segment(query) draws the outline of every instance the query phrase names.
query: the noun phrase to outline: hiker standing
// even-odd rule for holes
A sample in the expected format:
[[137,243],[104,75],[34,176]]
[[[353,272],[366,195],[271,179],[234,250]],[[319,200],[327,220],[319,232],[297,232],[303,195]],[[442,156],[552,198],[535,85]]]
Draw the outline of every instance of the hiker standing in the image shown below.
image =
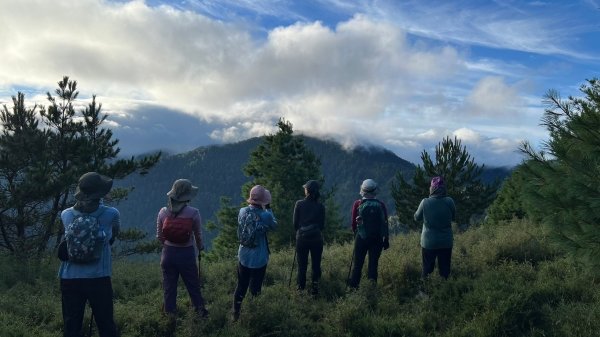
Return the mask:
[[349,283],[350,288],[358,288],[365,258],[368,252],[369,259],[368,262],[368,279],[376,283],[378,275],[378,261],[382,251],[389,248],[389,230],[387,218],[387,209],[384,203],[376,198],[378,190],[376,182],[372,179],[367,179],[362,182],[360,189],[360,194],[362,198],[355,201],[352,207],[351,217],[352,221],[351,227],[355,235],[354,252],[354,265]]
[[317,295],[319,290],[319,282],[321,275],[321,260],[323,249],[323,237],[322,232],[325,222],[325,207],[318,200],[320,196],[319,189],[319,183],[314,180],[309,180],[303,186],[305,194],[305,198],[296,202],[293,215],[293,224],[296,231],[296,251],[298,262],[297,289],[304,290],[306,285],[306,275],[309,251],[311,256],[312,280],[311,295]]
[[119,336],[114,319],[113,292],[111,279],[112,271],[112,260],[110,247],[118,233],[120,228],[120,214],[116,208],[105,206],[102,199],[112,189],[113,180],[95,172],[88,172],[80,177],[75,194],[75,205],[62,211],[61,218],[65,231],[65,249],[60,257],[63,261],[60,266],[59,274],[65,337],[80,336],[85,308],[86,300],[90,304],[100,336]]
[[447,192],[443,177],[438,176],[432,178],[430,185],[430,190],[429,197],[422,199],[414,215],[415,221],[423,221],[423,225],[420,242],[422,249],[422,278],[424,279],[433,272],[436,260],[438,261],[438,271],[440,276],[447,279],[450,273],[451,265],[451,258],[453,243],[453,236],[451,223],[455,218],[456,211],[453,199],[447,196]]
[[196,258],[204,248],[201,233],[201,216],[198,209],[189,205],[190,200],[194,198],[198,191],[198,187],[192,185],[191,181],[187,179],[177,179],[168,194],[168,205],[160,209],[157,219],[157,228],[156,237],[163,245],[160,264],[162,271],[164,295],[164,309],[165,313],[172,316],[176,314],[176,304],[178,277],[181,275],[195,310],[201,317],[206,317],[208,313],[201,293]]
[[249,288],[252,295],[257,296],[261,291],[263,280],[265,275],[270,252],[268,245],[267,232],[275,229],[277,224],[276,220],[270,207],[271,199],[270,192],[260,185],[255,185],[250,191],[247,201],[249,205],[240,209],[238,216],[238,238],[240,241],[238,252],[237,283],[234,295],[232,311],[232,318],[235,322],[239,319],[242,302]]

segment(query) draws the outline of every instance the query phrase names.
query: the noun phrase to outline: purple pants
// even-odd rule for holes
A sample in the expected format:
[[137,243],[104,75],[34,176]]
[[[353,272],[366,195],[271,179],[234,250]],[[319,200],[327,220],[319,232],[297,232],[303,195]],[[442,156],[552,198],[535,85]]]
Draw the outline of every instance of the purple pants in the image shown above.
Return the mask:
[[204,307],[204,300],[201,294],[195,250],[193,246],[185,247],[175,247],[164,245],[161,257],[161,265],[163,277],[164,301],[164,309],[166,313],[176,313],[176,304],[178,279],[180,275],[185,285],[191,300],[192,304],[197,311]]

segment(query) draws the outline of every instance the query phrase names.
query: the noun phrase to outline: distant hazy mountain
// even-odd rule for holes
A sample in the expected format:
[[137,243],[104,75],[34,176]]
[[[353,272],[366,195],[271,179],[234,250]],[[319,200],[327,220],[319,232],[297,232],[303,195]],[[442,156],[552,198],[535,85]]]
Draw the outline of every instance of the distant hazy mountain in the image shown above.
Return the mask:
[[[229,196],[236,205],[244,200],[241,195],[241,186],[250,179],[243,174],[242,167],[247,163],[250,153],[262,142],[262,138],[252,138],[238,143],[201,147],[185,153],[164,156],[158,164],[145,176],[133,175],[115,183],[119,186],[133,186],[134,190],[129,194],[128,199],[117,205],[121,212],[121,219],[124,227],[136,227],[153,233],[158,210],[166,204],[166,195],[175,179],[188,177],[199,189],[199,193],[190,205],[199,208],[204,220],[212,219],[219,206],[220,196]],[[397,171],[402,171],[406,177],[411,176],[415,166],[386,149],[374,147],[361,147],[350,150],[344,150],[339,143],[307,137],[303,137],[306,145],[321,159],[322,169],[325,179],[325,190],[335,186],[337,204],[342,214],[347,218],[353,201],[360,197],[358,193],[361,182],[367,178],[375,179],[380,186],[380,198],[387,204],[391,215],[394,211],[394,205],[390,191],[391,183]],[[509,173],[509,169],[496,169],[486,170],[486,181],[497,177],[503,178]],[[303,196],[302,187],[298,186],[298,199]]]

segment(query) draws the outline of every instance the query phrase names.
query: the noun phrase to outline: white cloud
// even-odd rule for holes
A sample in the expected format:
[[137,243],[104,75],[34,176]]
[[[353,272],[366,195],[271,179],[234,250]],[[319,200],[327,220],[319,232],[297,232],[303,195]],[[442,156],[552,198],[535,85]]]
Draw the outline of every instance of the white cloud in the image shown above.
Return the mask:
[[517,86],[510,86],[504,82],[503,78],[499,77],[484,77],[477,83],[470,94],[466,98],[466,109],[473,114],[488,115],[500,117],[516,114],[518,108],[523,106]]
[[[228,142],[273,132],[276,119],[282,116],[291,121],[298,132],[323,137],[333,137],[347,145],[368,142],[391,147],[400,155],[414,161],[421,150],[434,144],[455,129],[467,139],[474,139],[473,112],[485,117],[514,112],[525,107],[519,83],[508,83],[506,78],[520,71],[519,65],[469,58],[468,52],[452,45],[407,38],[406,32],[395,23],[375,19],[367,14],[358,14],[332,28],[318,21],[299,22],[271,29],[262,37],[254,36],[247,22],[240,24],[216,20],[196,13],[167,6],[151,7],[142,1],[113,3],[101,0],[51,1],[21,0],[0,3],[0,20],[7,29],[0,32],[0,43],[6,47],[0,67],[0,87],[4,93],[14,86],[38,87],[41,92],[52,91],[54,83],[64,75],[69,75],[78,81],[85,95],[97,94],[105,112],[113,114],[115,126],[125,128],[132,119],[144,117],[144,107],[163,107],[171,111],[181,111],[198,119],[219,125],[210,134],[211,139]],[[268,2],[259,2],[255,10],[267,15]],[[514,136],[508,130],[500,139],[510,139]],[[481,78],[482,74],[503,75]],[[339,6],[345,6],[346,2],[337,0]],[[38,103],[46,103],[42,94]],[[528,127],[537,128],[537,121]],[[239,5],[250,6],[250,1]]]
[[482,141],[482,135],[477,132],[471,129],[465,128],[461,128],[453,132],[453,136],[455,136],[460,139],[465,143],[476,144]]

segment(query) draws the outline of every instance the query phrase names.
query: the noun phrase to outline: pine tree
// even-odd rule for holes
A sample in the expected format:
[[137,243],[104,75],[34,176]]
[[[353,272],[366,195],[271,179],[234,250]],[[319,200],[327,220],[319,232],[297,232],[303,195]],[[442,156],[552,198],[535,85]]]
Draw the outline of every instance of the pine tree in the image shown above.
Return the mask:
[[[0,175],[13,182],[2,186],[2,195],[10,197],[2,201],[4,211],[0,219],[0,247],[12,251],[15,244],[21,245],[19,252],[29,255],[34,248],[39,253],[45,251],[52,237],[56,237],[55,246],[62,236],[62,227],[58,218],[60,212],[73,202],[73,194],[78,178],[85,172],[96,171],[114,178],[122,178],[135,172],[144,173],[158,161],[160,153],[139,159],[116,159],[120,149],[116,147],[119,140],[113,139],[111,131],[102,127],[107,115],[101,115],[101,105],[97,104],[94,96],[90,105],[78,113],[73,106],[78,96],[77,83],[65,76],[59,83],[54,96],[48,92],[47,97],[50,104],[47,108],[35,106],[31,109],[26,109],[23,94],[19,93],[14,99],[12,112],[4,105],[1,120],[3,131],[0,137]],[[115,195],[124,196],[123,191],[116,190]],[[30,198],[25,203],[23,198]]]
[[221,197],[220,202],[220,207],[216,214],[216,222],[211,222],[207,223],[206,228],[211,231],[216,231],[219,233],[212,241],[210,250],[207,254],[208,261],[232,258],[236,256],[239,244],[237,237],[238,222],[237,219],[240,207],[232,206],[230,205],[231,199],[226,197]]
[[583,97],[570,97],[565,101],[560,98],[559,93],[551,89],[544,98],[547,105],[542,122],[549,132],[550,139],[544,144],[542,151],[538,152],[528,143],[524,143],[521,148],[528,160],[523,164],[526,181],[524,198],[529,207],[527,211],[548,226],[556,242],[572,255],[595,266],[600,265],[600,80],[592,79],[580,87]]
[[271,205],[278,222],[278,229],[270,235],[270,243],[274,248],[292,244],[295,240],[295,233],[292,221],[294,205],[297,200],[304,198],[303,185],[306,181],[312,179],[320,181],[322,186],[323,179],[320,168],[320,161],[313,152],[306,148],[302,139],[293,135],[293,125],[282,118],[276,123],[279,129],[276,134],[265,136],[264,140],[250,155],[249,161],[244,168],[244,173],[252,179],[242,187],[242,195],[246,197],[252,186],[259,184],[265,186],[271,193],[273,201]]
[[35,183],[44,179],[46,145],[45,141],[46,135],[38,126],[38,121],[37,117],[42,107],[35,105],[31,108],[26,107],[24,94],[19,92],[16,97],[12,97],[13,105],[12,112],[5,104],[0,114],[0,121],[2,128],[0,139],[0,249],[8,251],[14,254],[31,251],[36,244],[27,238],[31,230],[32,221],[40,217],[44,209],[43,202],[51,193],[48,189]]
[[[265,186],[270,192],[272,196],[271,206],[278,223],[277,230],[269,234],[270,248],[276,248],[292,244],[295,240],[295,233],[292,221],[294,205],[296,201],[304,198],[303,184],[310,179],[317,180],[324,183],[320,169],[320,161],[313,153],[305,147],[302,138],[294,136],[292,124],[284,119],[280,119],[277,124],[279,130],[276,134],[264,136],[264,140],[250,155],[248,162],[244,168],[244,173],[252,179],[242,186],[242,196],[246,199],[252,186],[259,184]],[[228,257],[237,252],[237,218],[239,207],[244,207],[245,203],[236,208],[229,205],[229,199],[222,199],[221,208],[217,214],[218,223],[210,226],[221,231],[213,241],[211,251],[207,256],[212,259]],[[337,229],[341,228],[341,218],[338,211],[333,202],[333,191],[323,194],[326,207],[326,228],[324,232],[325,240],[340,240],[344,238],[338,234]]]
[[417,165],[412,180],[412,184],[408,183],[401,172],[397,173],[391,188],[399,221],[413,229],[420,229],[420,224],[416,223],[413,216],[421,199],[428,196],[430,179],[435,176],[441,176],[445,179],[448,195],[453,198],[457,207],[456,222],[461,226],[468,224],[471,216],[482,213],[492,201],[498,186],[499,182],[487,185],[482,182],[480,177],[485,165],[477,165],[458,138],[445,137],[435,148],[435,163],[425,149],[421,154],[422,165]]
[[500,222],[507,221],[514,219],[521,219],[527,216],[526,208],[522,196],[526,182],[523,176],[522,169],[519,165],[502,184],[495,199],[487,210],[486,225],[495,225]]

